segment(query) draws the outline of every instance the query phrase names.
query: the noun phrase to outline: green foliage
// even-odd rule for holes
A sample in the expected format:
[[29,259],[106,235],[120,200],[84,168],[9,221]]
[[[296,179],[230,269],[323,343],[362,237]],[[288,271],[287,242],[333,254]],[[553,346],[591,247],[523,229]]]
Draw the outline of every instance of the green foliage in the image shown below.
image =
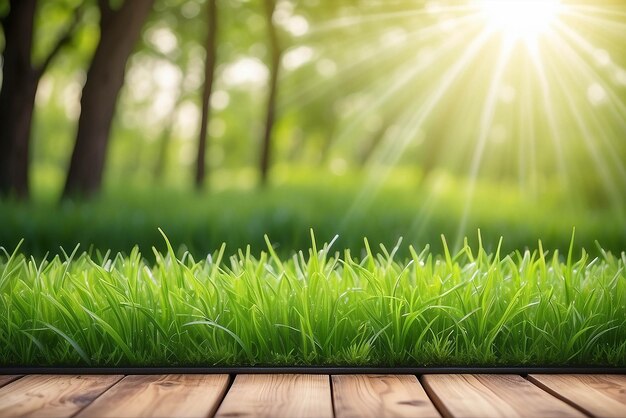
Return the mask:
[[310,249],[287,258],[279,257],[266,237],[268,248],[256,259],[247,247],[228,258],[224,246],[204,260],[195,260],[188,252],[178,259],[168,241],[166,253],[155,252],[156,263],[147,263],[136,247],[128,256],[108,253],[91,256],[72,253],[38,262],[23,256],[18,250],[0,259],[0,364],[5,366],[28,365],[145,366],[281,365],[454,366],[585,365],[626,366],[626,254],[619,257],[606,253],[592,260],[585,251],[575,260],[571,252],[564,263],[558,252],[548,253],[543,248],[504,255],[499,248],[493,253],[466,245],[455,255],[444,245],[443,257],[409,247],[410,258],[397,259],[398,246],[375,253],[365,241],[366,254],[360,258],[348,251],[334,252],[329,244],[318,248],[314,237]]
[[[153,246],[165,250],[156,228],[165,230],[177,250],[181,246],[197,257],[203,257],[224,242],[231,249],[250,247],[254,255],[265,247],[263,234],[269,235],[282,257],[309,246],[308,230],[313,227],[321,241],[328,241],[339,233],[337,244],[358,254],[362,249],[362,240],[366,235],[371,241],[391,246],[401,237],[408,243],[418,247],[429,245],[437,252],[443,251],[438,244],[440,234],[448,235],[451,245],[458,249],[465,235],[473,236],[478,227],[482,231],[484,246],[494,252],[500,236],[504,236],[503,250],[507,252],[534,247],[539,238],[548,247],[567,252],[573,227],[577,232],[576,249],[583,247],[595,252],[597,239],[604,248],[618,253],[626,249],[624,213],[599,208],[591,209],[573,204],[570,197],[561,195],[557,186],[546,185],[543,193],[536,196],[522,195],[509,185],[483,181],[475,185],[475,196],[469,201],[465,192],[466,181],[440,173],[423,182],[418,171],[398,170],[388,173],[390,180],[380,183],[381,175],[373,171],[370,178],[362,178],[358,171],[339,176],[278,166],[273,179],[275,185],[264,190],[255,190],[253,172],[214,172],[211,194],[200,194],[169,188],[153,192],[127,180],[125,189],[111,188],[100,198],[89,201],[68,201],[58,204],[53,192],[31,203],[5,201],[0,204],[0,245],[11,249],[24,238],[23,251],[38,258],[49,252],[57,255],[60,246],[73,249],[79,242],[83,250],[118,251],[129,253],[136,244],[145,252]],[[405,247],[402,256],[409,256]]]
[[9,9],[9,1],[7,0],[0,0],[0,17],[3,17],[8,13]]
[[[35,64],[44,61],[80,6],[78,29],[41,80],[37,96],[31,157],[35,202],[0,201],[0,245],[12,249],[24,238],[20,251],[0,258],[0,364],[168,365],[251,364],[482,365],[553,364],[623,365],[626,355],[623,252],[626,247],[624,105],[626,54],[623,47],[623,7],[574,5],[560,19],[563,28],[539,40],[536,51],[518,44],[505,57],[503,37],[495,33],[464,62],[463,58],[485,27],[479,13],[420,2],[355,0],[278,2],[274,18],[284,50],[274,139],[273,184],[267,190],[254,190],[268,63],[266,28],[260,1],[219,0],[219,46],[209,134],[210,194],[191,194],[187,189],[194,158],[203,70],[206,2],[198,0],[157,0],[128,67],[109,146],[104,195],[94,200],[56,203],[71,151],[85,71],[98,39],[99,12],[95,0],[39,1],[33,52]],[[341,254],[310,248],[310,227],[321,242],[334,240]],[[480,227],[480,242],[469,245],[460,238]],[[539,240],[554,252],[528,251]],[[377,256],[362,238],[384,245]],[[0,0],[0,19],[8,12],[9,1]],[[165,244],[156,229],[166,230],[172,243]],[[227,259],[221,243],[238,254]],[[393,247],[400,237],[413,246]],[[71,256],[58,248],[72,248],[82,244]],[[442,233],[451,246],[437,244]],[[578,237],[570,246],[572,228]],[[413,248],[432,248],[419,254]]]
[[[321,171],[331,171],[334,165],[358,166],[418,167],[426,171],[441,169],[459,176],[503,179],[526,191],[536,191],[544,181],[560,181],[565,192],[599,207],[623,208],[626,173],[623,166],[626,149],[622,140],[625,96],[623,69],[626,65],[621,21],[624,5],[597,5],[593,8],[572,4],[560,22],[581,39],[577,41],[562,32],[541,39],[536,56],[517,44],[499,76],[494,72],[503,53],[501,36],[494,33],[464,65],[461,58],[484,27],[479,10],[454,10],[465,1],[439,8],[427,2],[394,2],[359,0],[319,2],[280,0],[275,21],[285,48],[274,137],[274,163],[316,167]],[[157,0],[127,70],[126,84],[119,102],[107,161],[106,182],[119,184],[131,180],[147,185],[189,181],[195,158],[206,27],[204,0]],[[261,1],[219,1],[219,47],[214,90],[218,98],[212,108],[207,156],[208,171],[249,169],[257,164],[267,81],[263,76],[268,63],[266,31]],[[54,62],[41,84],[35,117],[32,153],[34,188],[61,189],[76,127],[80,86],[84,83],[85,71],[98,37],[98,10],[94,0],[40,2],[36,23],[35,58],[45,57],[78,5],[84,9],[77,34]],[[161,150],[165,150],[162,179],[152,180]],[[493,89],[495,100],[493,112],[488,112],[488,93]]]

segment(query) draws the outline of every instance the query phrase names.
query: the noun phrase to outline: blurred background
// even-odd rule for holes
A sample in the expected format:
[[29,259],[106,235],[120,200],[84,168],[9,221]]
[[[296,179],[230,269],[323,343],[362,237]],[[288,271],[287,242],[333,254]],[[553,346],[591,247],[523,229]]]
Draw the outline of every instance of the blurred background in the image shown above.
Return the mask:
[[540,238],[545,248],[567,250],[575,227],[575,247],[598,252],[596,241],[608,251],[626,250],[626,5],[623,1],[492,0],[459,1],[369,0],[0,0],[2,87],[0,94],[0,245],[11,252],[23,238],[22,250],[37,256],[73,249],[129,251],[136,243],[149,255],[151,246],[165,246],[156,228],[162,228],[176,247],[202,258],[226,242],[231,253],[250,244],[254,253],[263,250],[265,233],[283,255],[309,246],[311,227],[321,243],[339,236],[336,249],[362,250],[364,237],[392,248],[401,236],[405,243],[441,250],[441,233],[456,250],[466,237],[475,245],[479,228],[484,244],[493,250],[502,236],[505,250],[535,248]]

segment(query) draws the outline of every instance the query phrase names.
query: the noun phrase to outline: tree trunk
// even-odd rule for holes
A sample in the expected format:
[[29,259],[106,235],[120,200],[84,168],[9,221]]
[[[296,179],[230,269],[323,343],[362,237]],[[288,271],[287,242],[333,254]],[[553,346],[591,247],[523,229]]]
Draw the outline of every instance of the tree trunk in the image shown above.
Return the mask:
[[217,33],[217,13],[216,0],[207,0],[207,17],[208,29],[205,48],[206,53],[205,64],[205,75],[202,99],[202,110],[200,130],[199,136],[195,182],[196,189],[201,190],[204,186],[206,174],[206,154],[209,118],[211,105],[210,100],[212,92],[216,62],[217,50],[217,45],[216,41]]
[[112,122],[119,93],[124,83],[126,63],[138,39],[145,21],[152,7],[154,0],[126,0],[118,10],[111,9],[107,0],[99,0],[101,16],[100,29],[100,39],[89,68],[81,99],[81,109],[76,140],[71,159],[63,195],[66,197],[74,195],[89,196],[99,192],[102,182],[102,178]]
[[156,185],[162,183],[166,168],[167,162],[167,156],[169,149],[176,117],[177,116],[179,107],[181,102],[180,96],[177,100],[176,104],[172,110],[162,131],[159,140],[159,147],[156,162],[153,171],[153,179]]
[[3,76],[2,87],[0,91],[0,196],[13,195],[19,198],[27,198],[29,194],[29,180],[28,171],[30,134],[35,98],[39,77],[32,65],[31,58],[34,19],[36,4],[36,0],[15,0],[10,2],[10,11],[3,21],[3,27],[5,39],[5,49],[3,55]]
[[267,184],[269,169],[271,158],[271,149],[272,135],[275,118],[275,113],[277,94],[277,89],[281,57],[282,53],[279,42],[277,30],[273,21],[273,15],[275,7],[275,0],[265,0],[266,16],[266,21],[270,45],[271,62],[270,63],[270,79],[266,111],[265,126],[263,134],[260,161],[260,176],[261,187]]

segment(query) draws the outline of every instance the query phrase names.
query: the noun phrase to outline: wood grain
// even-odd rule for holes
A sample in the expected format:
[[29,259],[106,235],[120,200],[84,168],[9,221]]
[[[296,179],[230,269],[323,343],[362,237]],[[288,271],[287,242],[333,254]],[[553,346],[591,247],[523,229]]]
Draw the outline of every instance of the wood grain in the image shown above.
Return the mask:
[[254,375],[247,375],[237,375],[231,388],[217,412],[217,417],[223,418],[242,417],[320,417],[333,417],[330,383],[329,375],[298,375],[294,374]]
[[0,375],[0,388],[20,378],[22,376],[20,375]]
[[228,388],[229,380],[229,375],[198,375],[194,374],[184,375],[132,375],[126,377],[81,412],[77,417],[207,417],[213,415]]
[[0,417],[27,417],[31,416],[42,417],[68,417],[72,416],[81,410],[123,377],[118,375],[97,376],[85,375],[28,375],[0,389]]
[[414,375],[332,375],[333,393],[336,417],[340,418],[373,417],[441,417]]
[[599,417],[626,417],[626,375],[529,375],[528,379],[540,387],[591,415]]
[[427,392],[444,417],[585,417],[582,413],[571,406],[547,393],[518,375],[427,375],[422,377],[422,382]]

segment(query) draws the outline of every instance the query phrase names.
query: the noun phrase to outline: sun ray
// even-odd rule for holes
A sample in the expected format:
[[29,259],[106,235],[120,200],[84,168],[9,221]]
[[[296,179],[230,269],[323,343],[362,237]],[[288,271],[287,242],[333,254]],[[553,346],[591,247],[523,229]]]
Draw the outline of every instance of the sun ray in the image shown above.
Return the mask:
[[469,11],[475,11],[475,7],[468,5],[460,5],[458,6],[441,6],[436,9],[424,8],[416,8],[408,10],[380,13],[366,14],[339,18],[316,24],[316,27],[307,34],[307,38],[334,31],[338,29],[342,29],[354,26],[360,26],[369,23],[378,23],[389,20],[398,19],[406,19],[410,17],[415,17],[449,13],[465,13]]
[[616,116],[620,118],[626,117],[626,105],[617,98],[613,91],[604,80],[604,78],[583,59],[574,47],[564,41],[568,39],[576,44],[575,45],[583,50],[593,57],[594,52],[599,50],[579,35],[564,25],[561,24],[557,26],[561,32],[567,36],[562,40],[558,38],[561,43],[560,45],[567,48],[570,53],[571,58],[577,63],[581,72],[590,80],[595,80],[600,83],[612,101],[615,108],[611,107],[611,111],[615,112]]
[[[593,162],[597,172],[601,177],[602,183],[612,202],[617,208],[623,209],[623,203],[620,198],[621,194],[619,190],[614,183],[612,174],[607,168],[606,161],[597,146],[592,141],[593,136],[587,123],[577,106],[574,105],[575,99],[570,90],[561,77],[555,77],[567,104],[567,108],[573,117],[572,118],[582,137],[583,143],[589,154]],[[562,46],[558,46],[554,52],[561,51]],[[553,64],[552,69],[554,72],[559,71]],[[555,39],[554,42],[563,42]]]
[[[368,151],[366,176],[361,191],[345,215],[346,219],[368,205],[395,167],[406,159],[408,147],[422,131],[431,129],[431,117],[450,92],[463,88],[463,95],[459,96],[458,112],[465,115],[468,132],[476,125],[473,141],[463,141],[455,127],[448,128],[443,135],[435,129],[436,139],[456,148],[444,155],[435,152],[430,158],[439,166],[468,160],[464,205],[459,205],[460,212],[455,245],[459,246],[466,231],[483,172],[508,173],[507,162],[512,161],[517,172],[518,188],[532,197],[547,189],[542,185],[545,179],[552,181],[574,198],[581,195],[573,183],[576,169],[570,155],[578,156],[576,148],[586,151],[612,201],[620,200],[617,192],[626,182],[626,169],[610,139],[617,135],[616,124],[626,116],[625,105],[608,84],[608,79],[590,66],[589,61],[598,50],[583,34],[579,26],[569,27],[578,18],[581,26],[589,30],[603,22],[607,23],[605,30],[614,33],[622,27],[617,14],[595,8],[586,15],[583,9],[561,0],[510,0],[505,3],[495,0],[480,0],[461,7],[445,7],[429,11],[423,4],[414,10],[355,16],[325,22],[312,37],[382,18],[391,23],[397,18],[402,28],[413,17],[440,16],[449,22],[454,22],[455,30],[446,37],[438,21],[423,20],[418,31],[408,31],[402,43],[388,48],[372,47],[370,53],[342,66],[334,79],[339,83],[349,80],[352,86],[361,74],[386,71],[379,66],[380,56],[387,56],[388,69],[394,68],[360,89],[368,98],[341,121],[339,134],[333,138],[334,153],[339,156],[351,137],[361,137],[367,120],[381,112],[391,114],[391,123],[387,116],[383,123],[395,126],[380,135]],[[573,81],[596,80],[611,100],[611,106],[603,112],[603,117],[612,117],[608,127],[593,112],[588,115],[581,109],[572,109],[573,93],[563,91],[565,82],[556,75],[557,70]],[[409,55],[404,55],[404,49],[437,44],[436,55],[449,58],[464,36],[472,40],[451,63],[436,58],[432,69]],[[509,113],[516,141],[490,153],[489,143],[495,119],[505,114]],[[517,78],[518,100],[508,109],[499,108],[498,97],[505,76],[514,65],[526,67],[510,70]],[[456,82],[472,76],[481,64],[474,62],[477,55],[494,61],[489,83],[483,87],[482,80],[462,87]],[[424,190],[428,197],[421,196],[420,212],[411,226],[412,231],[426,222],[438,199],[435,190]],[[312,84],[298,91],[292,100],[307,100],[331,90],[337,83],[329,81],[325,90]],[[562,132],[562,124],[574,124],[577,134],[571,140],[581,144],[564,142],[568,131]],[[482,109],[464,111],[462,102],[481,100],[485,94]],[[483,48],[488,40],[501,42],[499,54],[495,56],[489,48]],[[413,106],[404,103],[410,88],[420,92],[412,100]],[[619,72],[618,60],[603,68]],[[517,160],[502,153],[510,150],[517,154]],[[596,39],[611,39],[607,32]],[[612,171],[619,175],[609,182]],[[441,75],[436,73],[437,68],[445,68]],[[545,45],[559,45],[549,50]],[[337,45],[350,43],[342,40]]]
[[[407,34],[407,38],[403,42],[384,49],[378,48],[371,49],[368,54],[353,61],[348,65],[338,69],[338,73],[335,77],[333,82],[329,82],[323,79],[316,82],[308,84],[305,88],[297,90],[296,94],[282,99],[278,109],[283,109],[292,106],[296,103],[301,106],[327,94],[347,79],[353,79],[360,74],[365,74],[367,70],[363,67],[368,64],[373,65],[383,59],[384,57],[397,55],[399,50],[414,42],[419,41],[423,43],[427,41],[432,37],[441,36],[444,34],[438,22],[433,23]],[[469,15],[456,18],[451,20],[459,32],[462,32],[466,26],[476,21],[476,15]],[[357,43],[363,42],[363,38],[357,37],[349,42]],[[381,37],[379,33],[371,34],[372,39]]]
[[[536,135],[532,109],[532,89],[529,74],[525,67],[522,77],[522,85],[520,103],[520,111],[518,123],[518,127],[521,139],[518,144],[519,150],[519,174],[520,190],[527,191],[529,187],[531,195],[534,199],[537,190],[536,179],[537,170],[535,157],[536,153]],[[526,67],[528,63],[525,59],[524,63]]]
[[547,119],[548,127],[550,133],[549,137],[555,151],[555,155],[561,182],[565,185],[566,190],[570,191],[569,171],[566,162],[562,145],[559,139],[558,125],[555,118],[555,110],[552,104],[551,95],[551,87],[547,79],[544,67],[542,62],[536,54],[530,54],[531,62],[536,70],[536,74],[538,78],[543,106],[545,110],[544,114]]
[[610,29],[615,31],[619,34],[623,34],[626,29],[626,24],[625,22],[592,15],[572,9],[567,9],[567,11],[563,13],[565,17],[570,16],[575,18],[578,20],[584,21],[589,24],[596,28],[600,27],[604,30]]
[[483,30],[468,46],[457,62],[446,71],[437,86],[431,93],[424,104],[420,105],[420,109],[405,127],[399,136],[401,140],[395,142],[385,149],[380,151],[380,159],[391,165],[395,163],[418,130],[453,84],[463,72],[469,67],[469,63],[476,57],[490,36],[489,31]]
[[385,168],[375,173],[371,172],[368,176],[366,182],[358,196],[344,218],[344,224],[346,219],[349,219],[353,214],[370,202],[376,192],[380,187],[389,174],[393,165],[397,160],[422,124],[454,82],[467,67],[469,63],[476,57],[490,36],[490,32],[484,29],[468,46],[453,66],[449,68],[440,80],[437,86],[417,113],[405,127],[399,136],[399,140],[394,142],[393,146],[389,146],[386,153],[389,158],[386,162]]
[[513,45],[508,42],[504,42],[491,78],[491,82],[486,97],[483,107],[478,138],[472,157],[470,168],[467,176],[468,182],[465,192],[465,203],[456,233],[454,248],[459,249],[466,234],[467,224],[473,201],[476,184],[484,153],[490,129],[492,125],[496,107],[497,97],[497,93],[512,50]]
[[[382,87],[379,92],[373,93],[376,97],[373,103],[369,106],[369,110],[379,109],[403,89],[410,85],[411,81],[423,71],[429,68],[435,62],[443,56],[451,52],[464,41],[466,34],[463,32],[459,32],[453,37],[451,37],[435,51],[429,60],[423,60],[419,57],[417,57],[407,65],[407,69],[394,79],[393,84],[382,83]],[[371,116],[367,111],[361,111],[359,116],[354,118],[345,127],[342,132],[336,140],[338,144],[348,139],[352,134],[355,128],[363,125],[366,119]]]
[[[613,105],[609,108],[618,120],[623,120],[626,114],[626,108],[613,93],[611,88],[603,81],[601,76],[594,71],[579,55],[576,50],[563,40],[559,38],[554,40],[558,45],[559,50],[563,53],[567,53],[567,59],[577,66],[577,73],[584,75],[588,83],[597,83],[602,86],[607,95],[612,99]],[[608,149],[608,155],[610,160],[618,171],[622,180],[626,183],[626,168],[618,153],[610,142],[606,140],[606,135],[598,135],[602,142]],[[597,121],[593,118],[594,125],[598,125]],[[600,126],[600,130],[604,130],[604,128]],[[617,112],[614,107],[618,108]]]
[[[592,6],[583,4],[569,3],[567,9],[583,12],[587,14],[592,13],[592,14],[605,15],[610,16],[616,18],[626,18],[626,11],[618,11],[613,8],[607,9],[605,5],[605,7]],[[620,10],[624,10],[624,6],[622,3]]]

